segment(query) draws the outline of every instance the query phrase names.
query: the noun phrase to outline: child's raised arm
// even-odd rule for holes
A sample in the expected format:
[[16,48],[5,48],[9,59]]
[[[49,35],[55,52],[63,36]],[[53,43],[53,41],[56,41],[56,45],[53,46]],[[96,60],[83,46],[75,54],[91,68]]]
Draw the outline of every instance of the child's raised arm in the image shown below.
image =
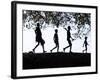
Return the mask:
[[64,29],[67,31],[68,31],[65,27]]

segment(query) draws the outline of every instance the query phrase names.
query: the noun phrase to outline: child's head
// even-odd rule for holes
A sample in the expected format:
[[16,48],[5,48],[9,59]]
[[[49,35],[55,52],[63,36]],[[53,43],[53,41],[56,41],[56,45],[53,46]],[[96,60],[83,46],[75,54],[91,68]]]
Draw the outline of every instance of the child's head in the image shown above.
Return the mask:
[[70,27],[70,26],[68,26],[68,30],[72,29]]
[[85,37],[85,40],[87,40],[87,37]]
[[59,32],[57,31],[59,30],[55,29],[55,33]]
[[37,23],[37,27],[41,26],[39,25],[41,24]]

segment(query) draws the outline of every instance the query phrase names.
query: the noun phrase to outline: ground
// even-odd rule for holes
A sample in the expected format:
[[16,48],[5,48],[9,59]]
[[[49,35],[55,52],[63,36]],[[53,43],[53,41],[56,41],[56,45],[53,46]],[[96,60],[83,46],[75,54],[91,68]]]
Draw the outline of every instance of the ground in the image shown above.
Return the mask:
[[57,53],[56,52],[54,53],[40,53],[36,54],[32,52],[28,52],[30,53],[23,53],[23,69],[32,69],[47,68],[51,68],[66,67],[76,67],[87,66],[91,66],[91,54],[89,53],[65,53],[61,52]]

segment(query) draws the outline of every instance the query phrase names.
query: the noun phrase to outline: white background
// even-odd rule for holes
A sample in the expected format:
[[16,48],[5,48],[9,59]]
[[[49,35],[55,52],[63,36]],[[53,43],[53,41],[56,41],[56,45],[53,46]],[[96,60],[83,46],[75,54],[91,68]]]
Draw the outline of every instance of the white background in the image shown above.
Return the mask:
[[[11,8],[11,0],[1,0],[0,5],[0,38],[1,36],[0,41],[0,55],[1,53],[0,58],[0,80],[11,80],[10,76],[11,70],[11,65],[10,67],[11,63],[11,10],[10,12]],[[40,78],[36,78],[33,80],[56,80],[56,79],[59,80],[100,80],[100,75],[99,73],[97,74],[85,75],[69,76],[56,77]],[[57,3],[71,4],[75,4],[90,5],[94,5],[100,7],[100,0],[41,0],[43,1],[39,0],[30,0],[36,2],[36,1],[40,2],[44,2]],[[98,26],[98,34],[100,33],[99,29],[100,23]],[[100,53],[99,55],[100,49],[98,52],[98,56],[99,58],[100,56]],[[100,39],[100,38],[98,35],[98,42]],[[27,80],[32,80],[34,79],[24,79]],[[100,63],[99,62],[100,58],[97,60],[99,61],[97,62]],[[97,67],[100,67],[100,64],[97,65],[99,66]],[[97,17],[100,19],[100,16]],[[99,48],[100,45],[98,45]],[[99,13],[100,15],[100,10]],[[97,43],[100,44],[99,42]],[[25,1],[27,0],[23,0]],[[20,80],[22,80],[21,78]]]

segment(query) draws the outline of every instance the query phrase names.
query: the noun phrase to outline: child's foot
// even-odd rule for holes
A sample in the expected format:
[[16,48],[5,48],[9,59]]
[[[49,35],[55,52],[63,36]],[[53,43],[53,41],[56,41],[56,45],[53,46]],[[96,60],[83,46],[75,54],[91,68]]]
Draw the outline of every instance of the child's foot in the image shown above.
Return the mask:
[[82,52],[84,53],[84,49]]
[[63,48],[64,53],[65,52],[65,48]]
[[35,49],[33,49],[33,53],[35,53]]
[[52,53],[52,50],[49,51]]
[[72,51],[69,52],[72,53]]
[[43,51],[43,53],[46,53],[46,51]]

